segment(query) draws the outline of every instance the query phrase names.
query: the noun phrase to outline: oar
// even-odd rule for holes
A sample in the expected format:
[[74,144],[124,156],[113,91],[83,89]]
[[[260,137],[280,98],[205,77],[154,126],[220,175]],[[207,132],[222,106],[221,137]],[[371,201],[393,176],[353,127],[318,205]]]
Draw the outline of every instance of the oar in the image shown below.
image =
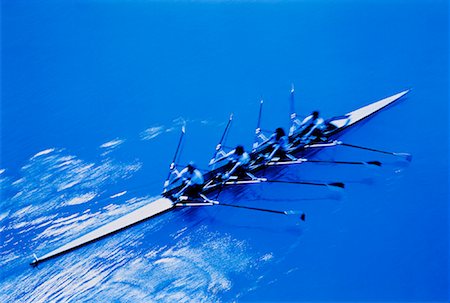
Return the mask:
[[318,160],[312,159],[300,158],[300,159],[289,161],[272,161],[266,164],[269,165],[288,165],[301,164],[306,162],[317,163],[323,163],[338,164],[369,165],[381,166],[383,164],[379,161],[343,161],[323,160]]
[[345,188],[345,184],[341,182],[322,183],[318,182],[300,181],[296,181],[278,180],[268,180],[265,182],[272,183],[292,184],[297,185],[306,185],[321,186],[325,186],[329,187],[330,186],[334,187]]
[[214,205],[216,205],[230,207],[245,209],[258,211],[285,215],[300,215],[300,219],[304,221],[305,221],[306,216],[304,212],[291,210],[284,211],[276,210],[261,208],[252,207],[240,205],[229,204],[223,203],[219,203],[218,201],[214,201]]
[[210,166],[218,162],[217,155],[222,151],[224,140],[225,140],[231,125],[233,118],[233,113],[231,113],[229,117],[228,123],[227,123],[223,133],[219,142],[216,146],[215,151],[215,152],[208,165]]
[[170,169],[168,175],[168,176],[164,184],[164,192],[169,184],[171,175],[172,174],[174,169],[176,169],[176,164],[178,156],[185,132],[185,126],[183,125],[181,129],[181,133],[176,150],[172,161],[170,165]]
[[261,143],[257,142],[260,140],[258,139],[262,139],[264,142],[266,138],[262,135],[260,125],[261,125],[261,121],[263,105],[263,99],[261,99],[260,104],[259,113],[257,122],[257,126],[255,130],[255,136],[253,146],[253,150],[254,152]]
[[305,221],[306,216],[304,212],[300,211],[289,210],[285,211],[276,210],[261,208],[252,207],[240,205],[221,203],[218,201],[212,200],[201,194],[200,196],[204,199],[205,202],[178,202],[173,205],[179,207],[193,207],[210,206],[215,205],[229,207],[238,208],[257,211],[277,214],[288,215],[300,215],[301,220]]
[[412,158],[412,155],[408,153],[403,153],[384,151],[380,150],[366,147],[359,146],[342,142],[340,141],[336,141],[337,144],[340,145],[354,148],[371,151],[380,153],[392,155],[401,157],[405,158],[406,161],[411,162]]
[[290,97],[290,114],[291,124],[294,125],[295,123],[296,118],[295,103],[295,93],[294,84],[291,84]]
[[359,165],[369,165],[382,166],[382,163],[379,161],[341,161],[323,160],[315,160],[305,159],[305,162],[317,163],[321,163],[340,164]]
[[214,203],[210,202],[177,202],[173,204],[173,206],[178,207],[188,207],[205,206],[211,206],[215,205]]

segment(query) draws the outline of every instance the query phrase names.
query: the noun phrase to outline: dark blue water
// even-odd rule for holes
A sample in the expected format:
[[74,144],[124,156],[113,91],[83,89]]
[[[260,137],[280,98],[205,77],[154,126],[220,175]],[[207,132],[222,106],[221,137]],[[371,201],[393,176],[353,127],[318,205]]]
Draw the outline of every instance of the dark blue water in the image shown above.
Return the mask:
[[[448,1],[308,1],[266,2],[52,1],[2,1],[1,122],[0,302],[41,302],[145,302],[314,301],[448,301],[448,203]],[[158,198],[178,139],[180,124],[187,123],[187,134],[180,163],[193,160],[205,168],[231,111],[236,116],[226,145],[241,143],[250,149],[261,96],[265,101],[262,124],[265,130],[288,124],[290,83],[296,84],[296,106],[301,117],[318,108],[325,117],[339,115],[411,87],[408,98],[346,134],[343,141],[387,150],[414,154],[410,165],[399,158],[342,147],[325,150],[315,156],[319,159],[383,161],[383,167],[306,164],[279,172],[281,177],[300,180],[341,181],[347,184],[345,192],[302,186],[268,184],[223,191],[220,201],[278,209],[297,209],[307,212],[307,223],[294,218],[226,208],[184,209],[163,215],[31,269],[32,253],[40,255]]]

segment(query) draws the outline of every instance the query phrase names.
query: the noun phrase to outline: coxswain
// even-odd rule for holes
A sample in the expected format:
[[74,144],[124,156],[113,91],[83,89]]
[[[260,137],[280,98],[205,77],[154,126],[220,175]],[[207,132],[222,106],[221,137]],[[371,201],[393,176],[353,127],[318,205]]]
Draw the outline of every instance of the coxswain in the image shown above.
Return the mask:
[[238,145],[234,150],[228,157],[227,159],[229,162],[226,166],[231,169],[225,171],[220,177],[223,180],[228,180],[231,175],[235,174],[241,176],[247,175],[247,171],[248,165],[250,161],[250,157],[248,153],[244,149],[242,145]]
[[195,198],[199,197],[199,196],[202,191],[204,182],[204,178],[202,173],[196,167],[195,162],[190,162],[178,175],[177,177],[173,179],[171,183],[174,183],[181,179],[182,179],[183,183],[182,188],[179,192],[172,196],[177,199],[182,195],[186,196],[190,198]]

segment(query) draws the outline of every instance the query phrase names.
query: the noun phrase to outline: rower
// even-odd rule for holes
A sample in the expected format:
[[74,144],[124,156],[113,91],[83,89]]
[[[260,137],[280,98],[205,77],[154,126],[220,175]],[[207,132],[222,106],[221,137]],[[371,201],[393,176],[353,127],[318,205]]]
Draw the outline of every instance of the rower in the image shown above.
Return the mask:
[[300,129],[297,135],[299,139],[300,143],[305,144],[309,143],[312,139],[316,138],[320,138],[322,136],[322,132],[325,128],[325,123],[323,119],[319,115],[319,111],[313,111],[309,116],[304,119],[301,123]]
[[190,198],[195,198],[199,197],[199,196],[202,191],[204,182],[204,178],[202,173],[197,169],[195,163],[191,161],[170,183],[174,183],[181,179],[183,180],[183,186],[181,190],[177,193],[172,196],[177,199],[182,195],[186,196]]
[[249,176],[253,178],[247,171],[248,165],[250,161],[250,157],[248,153],[244,149],[242,145],[238,145],[234,150],[228,157],[227,160],[230,162],[226,166],[232,168],[229,170],[224,172],[220,177],[223,180],[228,180],[234,173],[238,175],[238,177],[243,176]]
[[266,162],[268,162],[276,155],[280,157],[281,158],[288,158],[292,160],[296,160],[294,157],[288,154],[289,144],[289,140],[283,128],[277,128],[274,133],[270,136],[268,142],[271,146],[272,150],[269,155],[268,154],[265,158]]

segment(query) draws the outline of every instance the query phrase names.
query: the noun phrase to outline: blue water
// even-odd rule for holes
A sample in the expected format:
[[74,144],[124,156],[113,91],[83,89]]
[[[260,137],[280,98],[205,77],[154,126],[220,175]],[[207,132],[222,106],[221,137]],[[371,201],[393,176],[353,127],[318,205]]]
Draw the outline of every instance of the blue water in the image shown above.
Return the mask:
[[[443,1],[249,1],[1,1],[2,41],[1,125],[0,302],[210,302],[251,301],[423,301],[447,301],[449,297],[448,197],[448,65],[448,1]],[[231,111],[236,116],[226,145],[241,143],[250,149],[261,96],[265,101],[262,124],[265,130],[288,124],[290,83],[296,84],[296,107],[301,117],[318,108],[324,117],[342,114],[411,87],[409,97],[343,136],[345,142],[387,150],[414,154],[409,165],[399,158],[342,147],[325,150],[314,157],[329,160],[382,160],[383,168],[306,164],[279,172],[286,179],[347,182],[345,192],[291,185],[261,185],[224,191],[219,198],[224,202],[278,209],[298,209],[308,213],[305,224],[294,218],[226,208],[185,209],[160,216],[34,268],[28,266],[34,252],[40,255],[158,198],[178,139],[180,125],[186,122],[187,132],[180,163],[193,160],[205,168]]]

